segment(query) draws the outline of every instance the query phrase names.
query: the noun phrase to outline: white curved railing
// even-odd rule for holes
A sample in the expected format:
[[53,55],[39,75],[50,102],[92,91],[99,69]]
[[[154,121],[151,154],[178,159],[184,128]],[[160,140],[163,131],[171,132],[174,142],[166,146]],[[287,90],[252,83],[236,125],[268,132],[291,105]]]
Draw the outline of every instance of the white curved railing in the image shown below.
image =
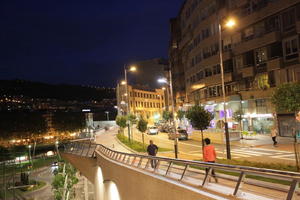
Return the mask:
[[[233,174],[239,178],[232,178],[235,176],[225,176],[220,173],[217,174],[217,177],[228,182],[234,182],[235,184],[230,183],[232,189],[227,190],[227,192],[223,192],[223,194],[236,196],[237,197],[243,196],[243,199],[252,199],[247,197],[248,193],[242,190],[243,183],[251,184],[260,188],[264,188],[264,192],[269,191],[272,197],[272,191],[280,191],[283,196],[278,198],[281,199],[292,200],[297,194],[296,190],[300,181],[300,173],[267,169],[241,166],[229,165],[196,161],[184,160],[161,157],[156,157],[138,154],[127,153],[116,151],[99,144],[95,144],[90,141],[85,141],[81,140],[79,141],[73,141],[64,145],[64,150],[66,153],[70,153],[86,157],[96,157],[96,153],[100,153],[108,158],[123,164],[140,169],[150,171],[156,174],[184,183],[198,187],[200,186],[209,189],[211,189],[208,184],[209,180],[211,179],[210,175],[212,170],[220,171],[224,174],[229,173]],[[289,181],[289,187],[285,189],[281,187],[274,188],[274,187],[258,181],[247,181],[247,175],[258,176],[256,177],[278,180]],[[150,168],[150,163],[154,160],[156,164],[154,168]],[[267,197],[263,199],[273,199]],[[228,183],[225,187],[228,188]],[[263,194],[266,196],[269,194]]]

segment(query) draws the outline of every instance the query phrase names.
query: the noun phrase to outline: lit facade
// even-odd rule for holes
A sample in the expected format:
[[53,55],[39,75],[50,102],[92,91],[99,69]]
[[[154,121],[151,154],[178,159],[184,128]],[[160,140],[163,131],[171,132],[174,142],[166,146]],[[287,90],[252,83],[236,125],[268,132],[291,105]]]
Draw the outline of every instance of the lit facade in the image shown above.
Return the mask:
[[164,90],[160,89],[149,90],[145,90],[137,89],[129,85],[128,86],[128,90],[129,98],[126,92],[126,86],[124,85],[119,85],[117,91],[117,98],[119,113],[120,115],[129,113],[128,112],[127,107],[127,103],[129,99],[129,105],[130,113],[135,115],[139,117],[143,117],[149,121],[150,123],[154,123],[156,121],[160,120],[162,115],[163,110],[165,107],[165,101]]
[[218,23],[223,24],[226,18],[231,17],[236,19],[237,25],[231,29],[222,28],[223,63],[225,72],[225,88],[227,107],[226,111],[231,131],[238,129],[238,124],[233,119],[234,112],[242,109],[244,113],[242,127],[245,130],[255,131],[259,133],[269,133],[271,127],[277,121],[281,136],[288,136],[292,134],[288,127],[294,119],[293,115],[277,113],[278,120],[274,120],[274,107],[271,103],[271,98],[274,88],[284,83],[300,81],[299,46],[300,20],[300,0],[186,0],[183,5],[177,17],[171,20],[171,39],[169,49],[170,62],[174,73],[174,84],[182,83],[173,89],[176,96],[176,105],[184,109],[197,103],[203,104],[207,109],[214,113],[215,117],[211,128],[219,129],[221,123],[224,119],[224,112],[222,102],[221,71],[220,66],[218,36]]

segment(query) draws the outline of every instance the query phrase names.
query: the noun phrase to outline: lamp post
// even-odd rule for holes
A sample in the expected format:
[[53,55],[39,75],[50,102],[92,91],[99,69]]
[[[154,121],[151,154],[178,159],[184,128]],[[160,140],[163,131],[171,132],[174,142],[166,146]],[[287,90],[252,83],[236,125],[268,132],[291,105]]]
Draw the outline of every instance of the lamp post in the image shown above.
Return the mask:
[[[134,72],[136,71],[136,67],[134,66],[130,66],[128,69],[125,64],[124,67],[124,75],[125,81],[121,83],[125,85],[125,89],[126,93],[125,94],[127,102],[126,107],[126,114],[129,115],[130,113],[130,100],[129,96],[130,96],[128,92],[128,85],[127,74],[128,70],[130,72]],[[131,140],[130,137],[131,137],[130,130],[130,121],[128,121],[128,137],[129,141]]]
[[[226,101],[225,86],[224,73],[223,56],[222,37],[222,26],[220,20],[221,19],[218,19],[219,25],[218,24],[219,38],[219,55],[221,72],[222,90],[223,101],[224,119],[224,124],[226,143],[226,147],[227,159],[231,159],[230,140],[229,134],[227,117],[226,106]],[[232,28],[236,24],[234,20],[232,19],[231,19],[226,22],[225,27]]]
[[107,119],[108,122],[109,120],[109,111],[105,111]]
[[[158,79],[159,84],[160,83],[164,83],[167,84],[170,88],[170,94],[171,100],[172,112],[173,124],[173,128],[175,132],[175,135],[177,131],[175,115],[175,110],[173,94],[172,76],[171,67],[169,70],[169,82],[164,78]],[[178,156],[178,139],[179,138],[175,137],[174,142],[174,149],[175,157],[177,160]]]

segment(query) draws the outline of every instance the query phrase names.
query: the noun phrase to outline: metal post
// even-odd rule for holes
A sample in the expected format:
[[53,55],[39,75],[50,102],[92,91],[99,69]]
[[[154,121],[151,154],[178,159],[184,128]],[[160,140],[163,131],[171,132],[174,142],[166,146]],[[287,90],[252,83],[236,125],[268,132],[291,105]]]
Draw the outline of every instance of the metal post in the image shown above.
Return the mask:
[[[125,84],[125,90],[127,95],[126,98],[127,102],[126,106],[127,110],[126,114],[129,115],[130,113],[130,104],[129,100],[130,102],[128,91],[128,85],[127,74],[126,65],[124,65],[124,69],[125,81],[126,86]],[[130,121],[127,125],[128,125],[128,138],[130,142],[131,140],[130,125]]]
[[[173,94],[173,90],[172,77],[171,66],[168,67],[170,67],[169,70],[169,81],[170,91],[171,99],[172,111],[173,123],[173,127],[176,135],[177,129],[176,124],[175,113],[174,98]],[[174,147],[175,157],[177,160],[178,156],[178,139],[177,136],[174,140]]]
[[229,134],[227,118],[226,105],[226,97],[225,88],[224,71],[223,61],[222,40],[222,32],[221,28],[220,17],[218,17],[218,21],[219,23],[218,27],[219,33],[219,51],[220,65],[221,71],[222,89],[223,101],[224,117],[225,139],[226,137],[226,147],[227,159],[231,159],[230,144]]

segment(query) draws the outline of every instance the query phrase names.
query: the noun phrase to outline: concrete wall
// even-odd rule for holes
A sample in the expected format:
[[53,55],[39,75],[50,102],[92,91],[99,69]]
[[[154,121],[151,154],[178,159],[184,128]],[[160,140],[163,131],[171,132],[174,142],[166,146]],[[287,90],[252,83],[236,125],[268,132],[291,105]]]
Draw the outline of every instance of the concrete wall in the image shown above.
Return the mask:
[[205,195],[200,193],[205,193],[211,195],[207,193],[202,191],[198,191],[191,187],[179,184],[175,181],[171,181],[163,177],[147,172],[141,171],[137,169],[133,169],[121,164],[108,160],[104,157],[97,155],[97,161],[102,170],[104,181],[113,181],[116,185],[118,189],[120,196],[122,200],[163,200],[180,200],[184,199],[193,200],[200,200],[216,199]]

